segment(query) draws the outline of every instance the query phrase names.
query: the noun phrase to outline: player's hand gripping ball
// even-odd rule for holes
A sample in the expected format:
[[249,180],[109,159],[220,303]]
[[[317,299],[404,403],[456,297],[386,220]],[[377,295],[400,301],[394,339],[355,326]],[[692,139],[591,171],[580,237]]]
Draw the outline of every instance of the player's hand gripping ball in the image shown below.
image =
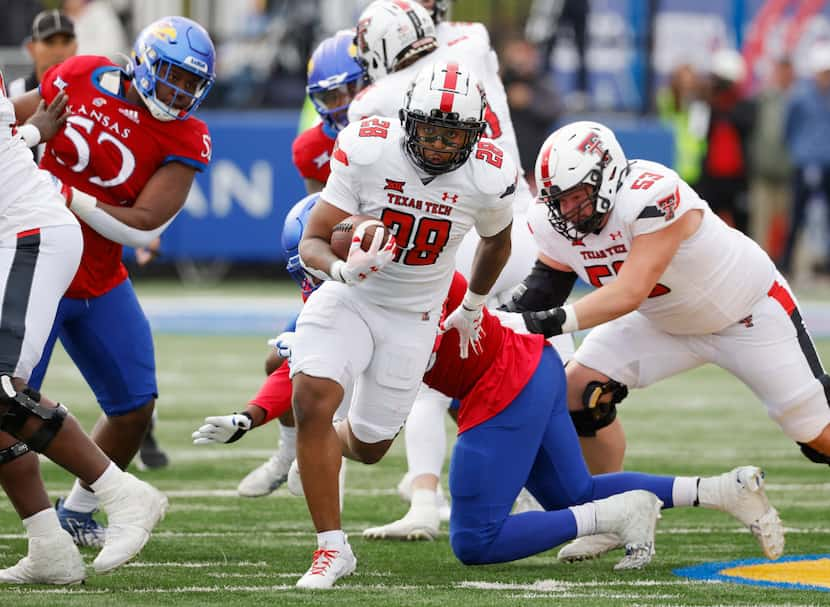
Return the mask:
[[384,228],[384,234],[380,249],[388,244],[391,235],[380,220],[374,217],[363,215],[353,215],[338,223],[333,229],[330,241],[332,250],[336,256],[345,261],[348,256],[355,230],[359,225],[364,234],[360,246],[363,251],[368,251],[374,237],[375,232],[379,227]]

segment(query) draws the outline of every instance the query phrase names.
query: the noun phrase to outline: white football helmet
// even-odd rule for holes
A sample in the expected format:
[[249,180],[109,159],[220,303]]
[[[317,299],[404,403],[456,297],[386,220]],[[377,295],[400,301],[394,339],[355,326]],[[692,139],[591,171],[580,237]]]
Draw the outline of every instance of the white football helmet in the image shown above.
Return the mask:
[[377,0],[367,7],[359,17],[357,28],[356,42],[359,56],[365,64],[369,79],[375,81],[400,68],[402,63],[437,49],[437,38],[434,24],[428,12],[419,3],[412,0]]
[[[621,147],[612,131],[603,125],[595,122],[582,121],[569,124],[557,130],[547,138],[538,155],[535,168],[536,183],[539,189],[539,201],[549,208],[549,220],[556,231],[572,241],[580,240],[584,236],[601,228],[614,205],[615,196],[628,169],[627,161]],[[560,205],[561,197],[584,184],[591,186],[593,192],[578,208],[567,215],[563,214]],[[587,215],[588,205],[592,207]]]
[[477,78],[464,66],[455,62],[438,62],[423,67],[412,82],[405,96],[405,107],[400,110],[399,116],[405,129],[405,149],[412,162],[428,173],[434,175],[450,172],[464,164],[485,129],[484,113],[486,104],[484,91]]

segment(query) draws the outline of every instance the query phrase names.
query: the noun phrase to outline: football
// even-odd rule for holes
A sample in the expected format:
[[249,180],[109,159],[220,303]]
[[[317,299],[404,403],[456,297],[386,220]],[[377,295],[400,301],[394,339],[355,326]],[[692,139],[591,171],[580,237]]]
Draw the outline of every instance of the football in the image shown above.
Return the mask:
[[[383,224],[377,218],[365,215],[354,215],[347,218],[335,225],[332,231],[330,242],[332,250],[336,256],[343,260],[347,258],[353,235],[355,229],[365,222],[369,224],[363,227],[364,231],[361,245],[363,250],[368,250],[372,242],[376,229],[379,227],[383,228]],[[384,228],[384,234],[381,247],[387,244],[390,236],[389,231]]]

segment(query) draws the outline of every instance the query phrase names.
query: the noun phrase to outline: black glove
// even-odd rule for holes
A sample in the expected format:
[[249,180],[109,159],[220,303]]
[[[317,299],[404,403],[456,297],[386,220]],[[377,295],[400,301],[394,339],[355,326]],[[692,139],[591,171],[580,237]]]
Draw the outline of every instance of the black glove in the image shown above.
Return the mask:
[[566,313],[561,306],[547,310],[532,312],[523,312],[522,314],[527,330],[531,333],[544,335],[547,338],[562,334],[562,327],[566,319]]

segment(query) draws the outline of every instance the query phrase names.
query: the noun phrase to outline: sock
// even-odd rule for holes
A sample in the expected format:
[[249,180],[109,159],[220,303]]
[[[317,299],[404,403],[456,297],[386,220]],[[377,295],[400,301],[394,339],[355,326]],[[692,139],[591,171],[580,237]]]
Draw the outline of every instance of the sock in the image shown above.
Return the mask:
[[347,542],[345,534],[341,529],[328,531],[317,533],[318,548],[334,548],[336,549],[345,546]]
[[446,436],[444,426],[449,399],[440,393],[422,387],[419,391],[405,425],[405,443],[408,469],[415,477],[424,474],[431,474],[440,477],[442,470],[446,449]]
[[79,480],[77,478],[69,495],[63,503],[63,505],[66,509],[83,513],[90,513],[98,508],[98,497],[92,492],[83,488]]
[[92,490],[98,495],[99,499],[103,501],[112,496],[125,480],[126,474],[116,466],[112,461],[109,465],[97,480],[91,484]]
[[596,515],[596,508],[594,502],[589,502],[581,505],[573,506],[568,508],[573,515],[576,521],[577,533],[577,537],[588,535],[592,535],[597,532]]
[[51,537],[62,530],[58,519],[56,510],[50,507],[39,512],[22,520],[22,522],[29,538],[40,537]]
[[421,509],[436,509],[436,492],[428,489],[416,489],[412,495],[411,505],[410,510]]
[[674,507],[698,506],[698,489],[699,477],[675,477],[672,489],[672,499]]
[[716,509],[720,509],[722,501],[720,486],[722,479],[721,475],[712,477],[701,477],[698,482],[697,487],[697,499],[701,507]]
[[296,457],[297,431],[296,427],[287,426],[280,424],[280,441],[278,449],[278,455],[290,456],[292,459]]

